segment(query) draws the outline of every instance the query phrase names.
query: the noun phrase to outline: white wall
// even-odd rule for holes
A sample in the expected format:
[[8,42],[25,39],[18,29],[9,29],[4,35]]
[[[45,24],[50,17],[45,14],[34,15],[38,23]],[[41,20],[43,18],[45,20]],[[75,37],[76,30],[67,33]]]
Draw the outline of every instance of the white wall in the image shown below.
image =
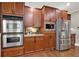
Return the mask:
[[71,28],[73,28],[76,34],[76,45],[79,46],[79,29],[76,27],[79,27],[79,11],[77,11],[71,14]]

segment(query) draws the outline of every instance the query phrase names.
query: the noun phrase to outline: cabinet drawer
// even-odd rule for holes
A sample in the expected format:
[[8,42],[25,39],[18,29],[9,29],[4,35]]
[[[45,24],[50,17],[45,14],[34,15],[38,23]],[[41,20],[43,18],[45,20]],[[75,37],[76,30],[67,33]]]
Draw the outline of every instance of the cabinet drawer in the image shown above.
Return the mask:
[[27,53],[34,50],[34,37],[25,37],[24,40],[24,52]]

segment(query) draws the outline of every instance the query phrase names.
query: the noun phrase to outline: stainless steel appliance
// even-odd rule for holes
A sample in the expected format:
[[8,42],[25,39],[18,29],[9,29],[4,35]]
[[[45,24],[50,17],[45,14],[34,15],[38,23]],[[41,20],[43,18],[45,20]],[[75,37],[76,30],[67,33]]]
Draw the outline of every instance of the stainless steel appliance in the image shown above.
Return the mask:
[[70,48],[71,46],[70,33],[70,20],[65,21],[60,19],[61,20],[57,20],[56,25],[56,50],[65,50]]
[[55,23],[51,22],[46,22],[45,21],[44,26],[45,31],[54,31],[55,29]]
[[[12,17],[7,18],[9,19],[4,18],[3,21],[3,33],[14,32],[23,32],[23,23],[22,19],[16,17],[12,18]],[[17,20],[15,19],[17,18]],[[12,19],[13,19],[13,20],[12,21]]]
[[7,34],[3,35],[3,47],[11,47],[23,45],[23,34]]
[[3,18],[3,28],[2,37],[2,41],[3,45],[2,43],[3,47],[4,48],[17,46],[19,46],[23,45],[23,17],[13,16],[8,16],[4,15]]

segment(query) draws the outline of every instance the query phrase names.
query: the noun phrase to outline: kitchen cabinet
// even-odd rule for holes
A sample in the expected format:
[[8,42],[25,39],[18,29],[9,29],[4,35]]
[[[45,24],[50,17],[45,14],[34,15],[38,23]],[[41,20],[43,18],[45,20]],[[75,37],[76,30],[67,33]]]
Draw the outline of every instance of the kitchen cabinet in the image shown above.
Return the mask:
[[68,14],[68,20],[71,20],[71,14]]
[[13,2],[5,2],[7,3],[2,3],[2,14],[6,14],[11,15],[13,12],[12,13],[14,4]]
[[25,9],[24,14],[25,12],[24,17],[24,23],[25,27],[41,27],[41,10],[39,9],[35,9],[25,6]]
[[33,10],[29,7],[25,7],[24,10],[24,23],[25,27],[32,27],[33,25]]
[[[2,24],[2,19],[0,15],[0,34],[2,31],[1,32],[2,27],[1,29],[2,25],[1,22]],[[0,14],[1,14],[1,13],[0,12]]]
[[56,20],[56,8],[51,7],[47,6],[43,6],[42,10],[44,10],[42,12],[44,17],[44,21],[51,22],[57,21]]
[[19,16],[24,16],[24,3],[20,2],[16,2],[14,6],[15,6],[15,14]]
[[5,2],[4,4],[4,2],[0,4],[2,4],[1,8],[2,6],[2,14],[5,15],[12,15],[19,16],[23,16],[24,14],[24,3],[20,2]]
[[24,53],[24,47],[14,47],[16,48],[12,48],[2,49],[2,56],[9,57],[17,56],[25,54]]
[[41,35],[40,37],[35,37],[36,42],[35,43],[35,50],[43,49],[44,39]]
[[43,36],[34,36],[30,37],[25,37],[24,40],[24,49],[25,53],[27,53],[39,50],[43,49],[43,43],[44,45],[43,41],[44,43],[43,38]]
[[68,14],[68,12],[64,10],[61,10],[57,9],[56,12],[56,18],[57,20],[61,19],[66,20],[70,20],[70,14]]
[[56,20],[61,19],[61,10],[57,9],[56,10]]
[[63,10],[61,12],[61,16],[63,20],[68,20],[68,15],[67,11]]
[[44,48],[55,48],[56,46],[55,47],[56,43],[56,36],[55,32],[51,33],[50,31],[49,33],[45,33],[45,37],[44,42],[45,43]]
[[41,19],[42,14],[41,16],[41,10],[39,9],[35,9],[33,13],[33,24],[34,22],[33,26],[36,27],[41,27],[41,21],[42,17]]
[[51,34],[45,33],[44,42],[44,49],[49,48],[50,48],[49,44],[50,40],[49,42],[50,38],[49,39],[50,35]]
[[55,48],[56,46],[56,34],[55,33],[51,33],[50,36],[50,40],[49,44],[50,48]]
[[71,34],[71,46],[74,47],[75,47],[75,46],[76,34]]
[[24,40],[24,49],[25,53],[27,53],[34,50],[34,43],[35,45],[34,41],[34,37],[25,37]]

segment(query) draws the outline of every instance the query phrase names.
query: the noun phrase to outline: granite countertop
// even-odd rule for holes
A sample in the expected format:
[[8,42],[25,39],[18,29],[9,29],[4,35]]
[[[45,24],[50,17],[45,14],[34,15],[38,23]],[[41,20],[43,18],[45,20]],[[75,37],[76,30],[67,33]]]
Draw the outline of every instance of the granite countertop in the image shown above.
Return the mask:
[[24,37],[28,37],[39,36],[44,36],[44,34],[25,34]]

